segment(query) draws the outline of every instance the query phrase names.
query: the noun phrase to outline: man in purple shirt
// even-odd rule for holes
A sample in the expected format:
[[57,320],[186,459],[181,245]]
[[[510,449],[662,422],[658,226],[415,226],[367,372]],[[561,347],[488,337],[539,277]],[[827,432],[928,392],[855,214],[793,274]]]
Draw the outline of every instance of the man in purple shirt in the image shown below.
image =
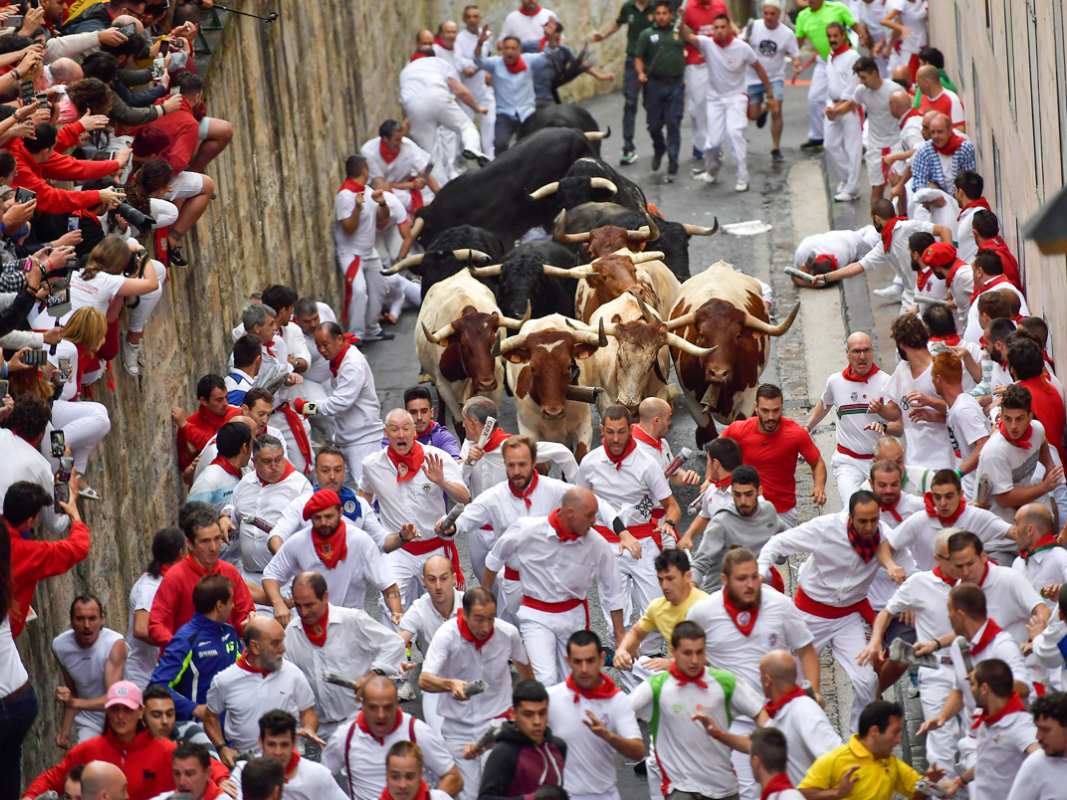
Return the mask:
[[[422,444],[434,446],[446,452],[458,461],[460,457],[460,445],[454,434],[434,420],[433,397],[429,387],[419,385],[407,389],[403,394],[404,407],[413,418],[415,423],[417,441]],[[387,442],[384,438],[381,446],[386,446]]]

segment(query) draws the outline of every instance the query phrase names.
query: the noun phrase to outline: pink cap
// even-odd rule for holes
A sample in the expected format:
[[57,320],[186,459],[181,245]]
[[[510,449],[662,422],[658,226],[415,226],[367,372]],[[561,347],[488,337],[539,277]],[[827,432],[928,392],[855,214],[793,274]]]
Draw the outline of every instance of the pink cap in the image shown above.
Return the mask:
[[112,684],[107,693],[105,708],[110,708],[117,705],[121,705],[133,710],[141,709],[142,703],[142,691],[132,682],[123,680]]

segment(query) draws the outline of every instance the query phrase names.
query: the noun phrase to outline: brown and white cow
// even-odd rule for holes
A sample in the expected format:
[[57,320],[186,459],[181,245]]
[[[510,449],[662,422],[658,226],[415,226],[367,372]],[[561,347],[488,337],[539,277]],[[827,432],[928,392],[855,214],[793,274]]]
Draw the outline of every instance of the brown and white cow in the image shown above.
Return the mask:
[[610,404],[619,403],[635,414],[642,399],[655,396],[670,402],[673,394],[669,385],[670,361],[669,345],[698,358],[710,353],[710,349],[697,346],[668,331],[666,323],[638,297],[627,292],[596,309],[589,325],[597,329],[602,321],[609,342],[580,363],[579,381],[584,386],[601,388],[597,401],[601,414]]
[[682,284],[678,299],[669,315],[668,328],[677,332],[687,341],[701,347],[715,348],[709,355],[698,357],[676,347],[670,348],[677,376],[689,410],[697,424],[697,444],[701,446],[716,435],[715,420],[726,424],[751,415],[754,409],[756,388],[768,358],[771,337],[783,335],[791,326],[799,310],[799,304],[793,308],[787,319],[778,325],[770,325],[760,282],[736,270],[727,262],[719,261]]
[[472,396],[481,395],[491,398],[499,405],[503,390],[503,372],[496,355],[499,328],[519,329],[524,321],[507,318],[500,314],[492,290],[465,270],[434,284],[424,296],[415,330],[415,347],[422,371],[431,376],[440,396],[454,419],[458,421],[463,403]]
[[578,279],[575,295],[576,317],[587,323],[597,308],[626,292],[630,292],[639,297],[663,317],[668,313],[676,298],[680,283],[663,261],[663,253],[659,251],[637,252],[623,249],[616,253],[612,253],[596,258],[593,262],[564,270],[556,270],[557,276]]
[[590,404],[567,400],[567,389],[576,379],[576,363],[588,358],[608,341],[604,331],[594,331],[560,314],[554,314],[525,322],[517,334],[505,340],[500,351],[505,361],[507,380],[515,396],[519,432],[534,439],[558,442],[572,447],[579,462],[589,449],[592,437],[592,417]]

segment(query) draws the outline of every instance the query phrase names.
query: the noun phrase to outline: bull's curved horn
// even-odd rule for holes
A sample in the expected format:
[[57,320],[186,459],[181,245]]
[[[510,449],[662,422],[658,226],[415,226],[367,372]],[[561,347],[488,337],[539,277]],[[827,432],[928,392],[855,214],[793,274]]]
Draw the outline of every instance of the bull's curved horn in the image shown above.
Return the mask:
[[435,332],[431,332],[423,322],[422,329],[427,340],[433,344],[440,345],[442,341],[454,334],[454,328],[451,323],[447,324]]
[[686,233],[691,236],[711,236],[718,232],[719,228],[719,223],[717,217],[715,217],[713,227],[702,226],[688,223],[684,223],[683,227]]
[[502,272],[503,264],[494,264],[482,267],[477,267],[468,265],[467,269],[473,276],[478,278],[493,277],[499,276]]
[[389,267],[381,272],[386,275],[395,274],[405,269],[414,271],[414,269],[422,264],[425,254],[414,254],[406,257],[394,263]]
[[501,348],[503,340],[503,332],[498,329],[497,334],[494,338],[494,342],[490,352],[491,357],[495,358],[499,356],[501,352]]
[[514,350],[520,348],[525,345],[526,335],[522,334],[507,338],[500,347],[500,355],[505,356]]
[[585,138],[589,141],[600,141],[607,138],[610,134],[610,131],[602,131],[599,130],[595,131],[583,131]]
[[667,326],[668,331],[687,326],[693,323],[695,319],[695,312],[690,312],[688,313],[668,321]]
[[701,347],[673,333],[667,333],[667,342],[669,346],[674,347],[690,355],[697,357],[703,357],[708,355],[714,351],[717,347]]
[[521,328],[524,323],[530,319],[532,312],[531,302],[528,299],[524,316],[520,319],[516,319],[500,315],[499,320],[500,325],[513,330],[517,330]]
[[412,240],[416,240],[425,226],[425,219],[421,217],[417,217],[410,227],[410,235]]
[[616,184],[607,178],[599,177],[590,177],[590,184],[591,188],[608,190],[612,195],[617,194],[618,190]]
[[635,230],[627,230],[626,233],[628,239],[647,241],[651,236],[651,229],[649,225],[644,225]]
[[570,268],[564,268],[543,264],[542,269],[545,276],[579,280],[585,278],[587,278],[596,273],[595,268],[590,264],[585,264]]
[[588,232],[574,233],[562,233],[557,238],[557,240],[563,243],[570,243],[574,244],[579,243],[583,243],[589,241],[592,233]]
[[757,318],[746,312],[745,319],[745,326],[764,334],[775,337],[780,336],[787,332],[793,323],[798,313],[800,306],[798,302],[783,322],[776,326]]
[[652,261],[662,261],[667,257],[663,251],[641,251],[643,252],[633,253],[630,257],[633,263],[637,265]]
[[608,344],[603,317],[599,321],[597,332],[585,327],[579,327],[573,324],[568,319],[567,324],[572,328],[574,338],[579,343],[604,347]]
[[652,312],[644,301],[640,296],[635,294],[633,295],[637,302],[644,318],[646,322],[652,323],[656,323],[660,321],[658,317]]
[[454,258],[459,261],[476,261],[487,262],[492,260],[490,256],[482,251],[471,248],[454,249],[452,252]]
[[554,181],[540,187],[528,195],[531,200],[539,200],[552,195],[558,191],[560,185],[560,181]]
[[[669,384],[669,378],[663,374],[663,372],[660,366],[660,362],[658,352],[657,355],[653,360],[653,370],[655,375],[660,382],[664,384]],[[668,362],[668,374],[669,372],[669,360]]]

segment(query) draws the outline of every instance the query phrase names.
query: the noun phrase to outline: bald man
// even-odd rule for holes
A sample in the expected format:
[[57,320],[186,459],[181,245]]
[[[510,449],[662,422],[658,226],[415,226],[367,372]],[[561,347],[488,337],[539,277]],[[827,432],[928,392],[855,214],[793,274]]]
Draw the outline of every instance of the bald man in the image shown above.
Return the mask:
[[1041,593],[1050,610],[1055,608],[1059,586],[1067,585],[1067,549],[1057,543],[1055,519],[1049,507],[1040,503],[1031,503],[1022,506],[1016,511],[1010,536],[1014,538],[1021,554],[1014,559],[1012,568],[1024,575],[1031,584]]
[[616,644],[622,641],[625,633],[623,622],[624,595],[614,548],[600,535],[591,531],[597,512],[597,499],[589,489],[575,487],[564,493],[560,507],[545,516],[519,518],[496,542],[487,557],[483,586],[491,591],[498,572],[508,563],[518,570],[522,596],[521,606],[518,612],[519,628],[537,680],[547,686],[557,683],[567,675],[566,641],[575,630],[590,627],[588,595],[595,579],[603,609],[610,617]]
[[[929,490],[932,484],[932,478],[936,471],[924,467],[906,464],[906,452],[903,442],[894,435],[884,435],[877,439],[873,453],[875,461],[887,460],[892,461],[899,465],[902,471],[901,491],[921,497]],[[871,485],[867,478],[860,488],[871,490]]]
[[[638,407],[638,422],[633,424],[631,431],[639,449],[651,456],[665,469],[675,457],[666,438],[672,421],[673,409],[670,403],[658,397],[649,397],[642,400]],[[702,476],[692,470],[682,468],[677,470],[670,478],[671,482],[680,485],[699,485]],[[653,518],[662,517],[662,513],[653,512]]]
[[866,332],[856,331],[846,339],[847,368],[829,375],[823,394],[810,413],[806,426],[810,434],[833,408],[837,410],[836,450],[831,461],[832,474],[841,498],[845,503],[867,478],[874,456],[874,444],[887,425],[878,416],[868,411],[869,402],[882,397],[891,376],[876,365],[872,340]]
[[916,84],[922,95],[918,111],[923,115],[930,111],[936,111],[949,117],[951,126],[959,132],[964,132],[966,128],[966,119],[963,104],[956,93],[946,88],[942,84],[939,70],[935,66],[928,64],[919,68],[916,77]]
[[91,761],[84,768],[81,779],[82,800],[127,800],[127,778],[121,769],[114,764],[102,761]]

